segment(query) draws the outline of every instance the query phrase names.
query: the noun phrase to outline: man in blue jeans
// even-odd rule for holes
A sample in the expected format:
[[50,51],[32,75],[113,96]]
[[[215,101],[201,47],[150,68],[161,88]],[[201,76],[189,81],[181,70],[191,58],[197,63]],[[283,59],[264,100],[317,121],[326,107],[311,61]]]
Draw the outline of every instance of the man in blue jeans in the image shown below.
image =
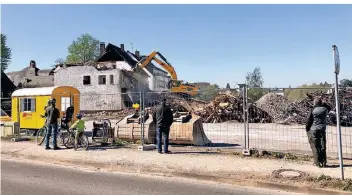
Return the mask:
[[46,142],[45,148],[46,150],[51,149],[49,146],[49,141],[51,135],[52,137],[52,141],[53,149],[56,150],[60,149],[57,145],[57,140],[58,122],[59,117],[60,119],[60,114],[59,110],[55,107],[56,103],[56,100],[54,99],[50,99],[49,102],[50,102],[49,105],[45,110],[45,114],[48,131],[46,135],[45,143]]
[[172,112],[170,108],[166,103],[166,99],[163,99],[160,105],[154,110],[153,115],[153,121],[156,125],[157,131],[157,145],[158,153],[161,154],[162,152],[162,144],[161,140],[163,136],[164,139],[164,154],[172,153],[168,150],[169,139],[170,127],[172,125],[173,121],[173,116]]

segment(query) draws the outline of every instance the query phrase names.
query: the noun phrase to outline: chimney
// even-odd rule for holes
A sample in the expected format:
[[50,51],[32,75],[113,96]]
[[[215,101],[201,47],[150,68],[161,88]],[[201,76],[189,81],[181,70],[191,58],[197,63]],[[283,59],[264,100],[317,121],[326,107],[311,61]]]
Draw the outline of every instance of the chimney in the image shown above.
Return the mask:
[[126,51],[124,49],[124,44],[120,44],[120,47],[122,51]]
[[140,53],[137,49],[135,52],[135,55],[138,57],[140,57]]
[[105,42],[100,42],[100,55],[101,57],[104,52],[105,50]]

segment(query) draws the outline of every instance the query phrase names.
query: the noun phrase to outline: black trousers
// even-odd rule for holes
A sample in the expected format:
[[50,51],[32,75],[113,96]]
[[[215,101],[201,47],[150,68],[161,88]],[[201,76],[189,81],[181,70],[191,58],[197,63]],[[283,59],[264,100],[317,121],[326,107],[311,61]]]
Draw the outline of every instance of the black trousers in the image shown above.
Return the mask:
[[311,130],[307,132],[307,134],[309,143],[312,150],[314,161],[315,164],[317,165],[322,164],[326,164],[327,160],[326,149],[326,131],[324,130]]

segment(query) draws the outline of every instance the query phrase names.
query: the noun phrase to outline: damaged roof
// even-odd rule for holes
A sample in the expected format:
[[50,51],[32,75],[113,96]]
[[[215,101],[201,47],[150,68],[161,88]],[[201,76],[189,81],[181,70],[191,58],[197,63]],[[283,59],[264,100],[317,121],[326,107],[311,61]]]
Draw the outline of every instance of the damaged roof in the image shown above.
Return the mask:
[[[104,53],[96,60],[97,62],[114,61],[125,61],[133,68],[135,67],[138,62],[133,59],[128,53],[124,51],[120,48],[110,43],[106,46]],[[116,55],[117,54],[119,55]]]
[[[129,51],[125,51],[118,47],[110,43],[106,46],[104,53],[96,60],[97,62],[116,61],[124,61],[128,63],[131,67],[131,68],[135,68],[138,62],[138,61],[147,56],[141,56],[139,57],[133,53]],[[154,64],[150,63],[146,66],[146,68],[149,72],[153,73],[153,69],[158,69],[158,70],[167,74],[167,72],[155,66]]]

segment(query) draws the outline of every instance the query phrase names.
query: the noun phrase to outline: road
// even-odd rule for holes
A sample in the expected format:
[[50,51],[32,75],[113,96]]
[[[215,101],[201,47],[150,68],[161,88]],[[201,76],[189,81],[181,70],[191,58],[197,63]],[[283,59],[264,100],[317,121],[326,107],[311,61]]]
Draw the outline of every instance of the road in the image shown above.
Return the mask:
[[221,184],[213,182],[207,182],[192,180],[167,177],[145,176],[140,176],[133,174],[98,172],[69,168],[55,165],[33,164],[26,163],[9,160],[1,160],[1,193],[4,195],[26,195],[30,194],[43,195],[51,194],[52,195],[85,195],[96,194],[113,195],[117,194],[130,195],[157,195],[161,194],[176,195],[184,195],[188,194],[197,195],[211,195],[218,194],[224,195],[228,194],[235,195],[274,195],[272,194],[289,195],[294,193],[280,192],[276,190],[270,190],[251,188],[240,187],[226,184]]

